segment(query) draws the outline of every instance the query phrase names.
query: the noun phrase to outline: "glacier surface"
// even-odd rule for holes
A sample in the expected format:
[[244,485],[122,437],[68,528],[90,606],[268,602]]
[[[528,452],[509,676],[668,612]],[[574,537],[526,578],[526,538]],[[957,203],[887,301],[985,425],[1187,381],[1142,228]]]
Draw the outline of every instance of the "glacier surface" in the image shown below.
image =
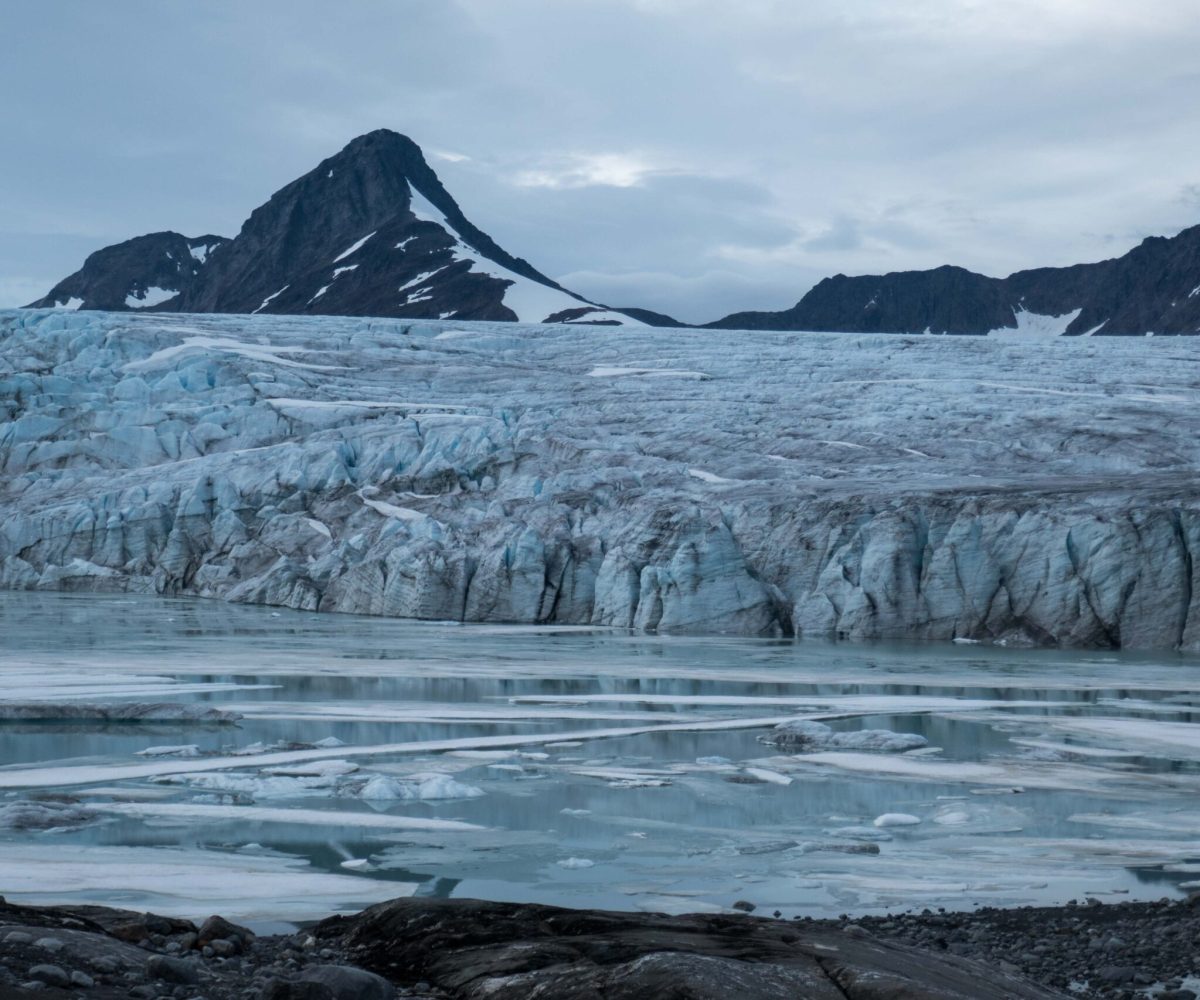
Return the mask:
[[990,340],[263,316],[174,315],[20,310],[0,313],[0,588],[184,594],[305,609],[458,621],[581,624],[662,631],[973,639],[1104,647],[1200,649],[1193,553],[1200,544],[1198,345],[1190,341]]

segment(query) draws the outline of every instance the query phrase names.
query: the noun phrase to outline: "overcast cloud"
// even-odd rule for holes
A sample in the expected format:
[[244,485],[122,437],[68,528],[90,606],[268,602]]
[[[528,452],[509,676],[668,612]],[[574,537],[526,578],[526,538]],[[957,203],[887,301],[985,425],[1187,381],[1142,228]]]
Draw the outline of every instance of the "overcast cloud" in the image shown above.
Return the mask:
[[1200,218],[1200,0],[620,0],[215,0],[194,4],[139,0],[14,0],[0,4],[0,132],[6,140],[0,175],[0,305],[17,305],[40,295],[99,247],[157,229],[234,235],[252,208],[361,132],[386,126],[414,137],[471,219],[509,249],[580,293],[618,305],[641,305],[700,322],[743,308],[786,308],[822,276],[960,264],[992,274],[1119,255],[1147,234],[1172,234]]

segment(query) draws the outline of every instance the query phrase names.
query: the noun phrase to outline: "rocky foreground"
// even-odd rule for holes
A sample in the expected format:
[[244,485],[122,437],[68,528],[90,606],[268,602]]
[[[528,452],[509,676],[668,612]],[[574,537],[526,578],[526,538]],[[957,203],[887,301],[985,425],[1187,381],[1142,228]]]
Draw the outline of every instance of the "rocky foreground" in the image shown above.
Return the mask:
[[409,997],[504,1000],[656,997],[671,1000],[1036,1000],[1065,996],[1128,999],[1150,990],[1162,1000],[1196,1000],[1190,984],[1200,966],[1200,896],[1187,901],[945,913],[824,921],[733,915],[678,916],[569,910],[544,906],[461,900],[400,899],[374,906],[352,917],[334,917],[290,935],[260,936],[215,916],[198,926],[189,921],[98,907],[26,907],[0,902],[0,997],[171,1000],[393,1000]]
[[1200,491],[1200,422],[1195,373],[1200,341],[1060,338],[1054,341],[692,331],[267,316],[177,316],[19,311],[0,314],[0,588],[183,594],[305,609],[472,622],[531,622],[732,634],[959,639],[1099,647],[1200,649]]

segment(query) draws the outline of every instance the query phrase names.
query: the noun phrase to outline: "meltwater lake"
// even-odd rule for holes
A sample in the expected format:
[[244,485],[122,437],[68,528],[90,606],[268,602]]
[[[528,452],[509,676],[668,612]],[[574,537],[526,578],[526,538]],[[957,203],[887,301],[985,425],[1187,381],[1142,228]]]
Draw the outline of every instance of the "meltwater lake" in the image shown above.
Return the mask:
[[[459,896],[674,913],[723,910],[742,900],[789,916],[1178,896],[1200,886],[1200,659],[1178,655],[1018,649],[962,644],[838,644],[786,640],[648,636],[606,629],[465,625],[292,612],[190,599],[0,592],[0,893],[15,903],[91,902],[193,916],[214,912],[269,928],[402,895]],[[867,729],[918,735],[926,745],[883,753],[836,735]],[[833,732],[802,746],[770,743],[777,725],[796,718],[820,721]],[[163,704],[217,709],[241,719],[204,718]]]

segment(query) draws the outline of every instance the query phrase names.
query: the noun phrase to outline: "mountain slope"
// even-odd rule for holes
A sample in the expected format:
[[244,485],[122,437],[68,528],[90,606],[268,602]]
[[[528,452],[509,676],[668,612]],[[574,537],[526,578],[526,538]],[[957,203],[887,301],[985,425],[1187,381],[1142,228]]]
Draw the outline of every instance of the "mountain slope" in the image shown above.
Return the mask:
[[741,312],[709,324],[710,328],[973,334],[1008,331],[1041,334],[1094,335],[1200,334],[1200,229],[1197,225],[1171,238],[1151,237],[1120,258],[1089,264],[1021,271],[1001,280],[954,267],[856,277],[837,276],[821,281],[791,309],[775,312]]
[[28,306],[34,308],[61,308],[117,311],[155,307],[192,288],[207,269],[210,255],[228,242],[227,238],[211,235],[189,238],[174,232],[160,232],[139,237],[96,251],[87,258],[82,268],[59,283],[45,296]]
[[[524,260],[510,254],[468,220],[411,139],[386,129],[355,138],[341,151],[280,190],[250,215],[238,235],[184,285],[168,286],[178,295],[157,297],[153,305],[162,311],[346,315],[539,322],[577,321],[644,325],[642,319],[592,303],[565,289]],[[70,278],[36,304],[120,310],[142,306],[126,300],[125,286],[151,287],[142,256],[123,250],[140,242],[135,240],[96,253],[89,260],[95,283],[103,284],[106,295],[86,297]],[[139,238],[155,242],[174,233]]]

